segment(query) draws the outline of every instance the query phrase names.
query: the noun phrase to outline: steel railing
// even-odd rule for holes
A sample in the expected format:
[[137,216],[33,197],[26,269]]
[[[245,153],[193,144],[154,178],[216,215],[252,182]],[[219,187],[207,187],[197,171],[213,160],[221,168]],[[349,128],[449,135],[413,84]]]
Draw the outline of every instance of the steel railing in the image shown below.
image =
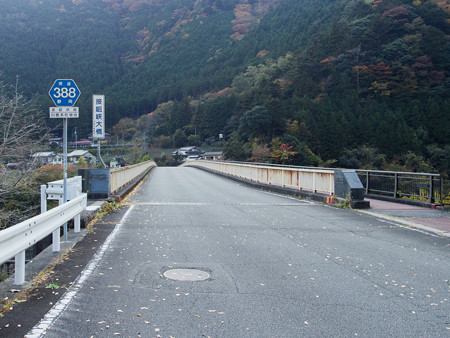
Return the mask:
[[119,189],[135,179],[145,172],[147,170],[157,165],[154,161],[147,161],[141,163],[129,166],[118,168],[111,169],[110,174],[111,172],[110,181],[111,181],[110,192],[113,193],[119,190]]
[[323,168],[304,168],[285,166],[269,165],[240,162],[231,162],[213,161],[200,160],[196,161],[184,162],[181,166],[190,166],[199,167],[207,169],[243,179],[253,182],[290,188],[310,191],[316,193],[322,193],[330,195],[334,195],[334,170]]
[[420,201],[429,203],[442,202],[445,197],[443,192],[444,182],[440,174],[403,172],[387,171],[361,170],[356,171],[365,189],[366,194],[384,195],[396,199],[400,198]]
[[[374,196],[384,196],[397,199],[401,198],[403,199],[416,200],[431,204],[433,203],[450,204],[450,181],[444,181],[441,175],[430,173],[419,173],[369,170],[361,170],[357,169],[356,171],[365,189],[365,193]],[[215,166],[207,169],[219,171],[214,168],[226,165],[233,168],[224,173],[231,175],[241,177],[253,181],[269,184],[285,186],[314,191],[334,194],[334,177],[325,189],[323,182],[328,180],[319,179],[320,183],[318,189],[316,184],[305,184],[303,187],[303,182],[311,181],[311,179],[301,179],[302,183],[298,184],[295,177],[291,178],[293,174],[300,175],[299,172],[310,173],[315,172],[320,175],[328,173],[333,173],[337,168],[323,168],[300,166],[273,164],[241,162],[225,161],[200,161],[184,162],[183,166],[196,166],[200,167]],[[264,178],[264,174],[260,175],[263,170],[284,171],[283,175],[279,174],[275,175],[266,174],[270,179]],[[257,168],[263,168],[258,175],[254,173]],[[235,169],[240,166],[247,169]],[[206,165],[201,163],[215,163]],[[329,187],[331,183],[332,188]]]
[[22,285],[25,281],[25,250],[32,246],[45,237],[58,230],[61,226],[81,213],[86,208],[87,200],[87,194],[83,194],[70,201],[34,217],[8,228],[4,230],[0,231],[0,264],[6,262],[15,256],[15,285]]

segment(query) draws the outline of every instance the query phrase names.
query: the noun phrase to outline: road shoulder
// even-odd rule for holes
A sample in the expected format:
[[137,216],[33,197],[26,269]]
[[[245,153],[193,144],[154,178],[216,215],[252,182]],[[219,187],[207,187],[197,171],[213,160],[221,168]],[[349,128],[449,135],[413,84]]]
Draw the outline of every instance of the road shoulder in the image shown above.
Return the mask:
[[73,237],[59,253],[52,253],[50,248],[33,259],[34,267],[30,270],[27,263],[28,274],[36,276],[33,284],[30,279],[21,292],[10,292],[18,288],[13,286],[13,281],[6,281],[1,285],[0,292],[4,304],[6,296],[9,300],[16,299],[20,300],[14,304],[11,310],[6,312],[0,319],[0,337],[22,337],[39,322],[52,307],[64,294],[83,270],[127,211],[128,207],[123,207],[106,215],[95,223],[92,231],[83,230],[77,242]]

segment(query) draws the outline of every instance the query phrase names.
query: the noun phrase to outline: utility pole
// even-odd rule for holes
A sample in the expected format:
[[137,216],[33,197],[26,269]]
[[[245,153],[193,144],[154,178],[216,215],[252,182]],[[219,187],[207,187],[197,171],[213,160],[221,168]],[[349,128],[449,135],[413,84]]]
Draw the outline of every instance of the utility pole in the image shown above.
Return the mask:
[[75,145],[77,151],[77,127],[74,127],[74,131],[75,141]]

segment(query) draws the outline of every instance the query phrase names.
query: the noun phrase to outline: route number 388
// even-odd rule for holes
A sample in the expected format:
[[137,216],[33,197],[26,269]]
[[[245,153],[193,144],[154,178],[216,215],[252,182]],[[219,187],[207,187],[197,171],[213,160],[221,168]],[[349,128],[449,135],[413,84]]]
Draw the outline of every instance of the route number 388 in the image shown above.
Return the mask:
[[71,79],[57,79],[54,83],[49,92],[49,94],[56,106],[73,106],[77,100],[80,94],[80,92],[75,82]]
[[55,87],[54,90],[53,96],[56,98],[66,98],[70,97],[71,98],[75,98],[76,96],[76,89],[73,87],[69,88],[65,87],[61,88]]

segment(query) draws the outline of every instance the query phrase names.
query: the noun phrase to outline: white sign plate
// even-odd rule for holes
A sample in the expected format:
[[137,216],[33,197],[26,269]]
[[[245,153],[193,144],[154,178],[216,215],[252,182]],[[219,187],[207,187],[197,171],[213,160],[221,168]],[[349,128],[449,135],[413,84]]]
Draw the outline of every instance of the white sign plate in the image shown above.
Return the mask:
[[50,118],[78,118],[79,116],[79,107],[50,107]]
[[93,95],[93,139],[104,139],[105,137],[105,95]]

